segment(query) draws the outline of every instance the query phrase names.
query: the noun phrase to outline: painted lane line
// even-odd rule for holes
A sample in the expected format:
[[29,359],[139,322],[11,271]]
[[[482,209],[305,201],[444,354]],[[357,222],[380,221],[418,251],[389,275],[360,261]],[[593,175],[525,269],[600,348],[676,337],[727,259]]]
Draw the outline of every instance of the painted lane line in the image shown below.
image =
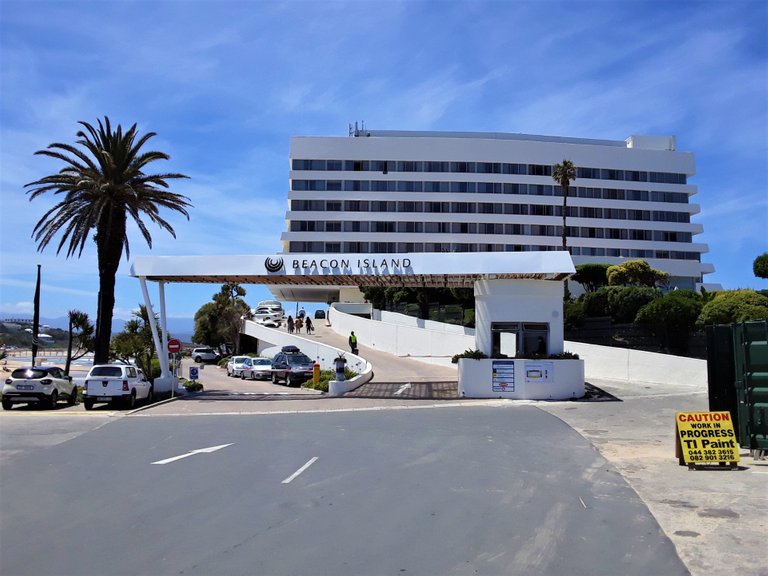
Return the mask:
[[318,460],[318,457],[313,457],[293,474],[281,482],[283,484],[288,484],[302,473],[311,466],[314,462]]
[[396,395],[400,395],[405,391],[411,388],[411,383],[406,383],[408,384],[404,384],[393,394]]
[[229,446],[234,445],[232,443],[222,445],[199,449],[193,450],[185,454],[173,457],[151,463],[154,464],[161,465],[173,462],[198,454],[207,453],[211,453],[222,449]]

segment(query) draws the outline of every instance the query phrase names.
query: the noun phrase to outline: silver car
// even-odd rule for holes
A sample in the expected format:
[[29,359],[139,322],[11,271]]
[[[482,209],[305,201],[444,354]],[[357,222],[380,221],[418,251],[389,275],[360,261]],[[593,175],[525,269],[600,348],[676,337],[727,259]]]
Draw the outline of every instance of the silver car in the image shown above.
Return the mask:
[[61,368],[53,366],[30,366],[15,369],[5,381],[2,391],[2,406],[4,410],[10,410],[15,403],[41,404],[47,408],[54,409],[60,399],[66,399],[69,405],[74,405],[77,400],[78,388],[73,383],[71,377],[65,374]]
[[250,358],[241,373],[241,379],[259,380],[263,379],[267,380],[271,378],[272,371],[271,366],[272,361],[268,358]]

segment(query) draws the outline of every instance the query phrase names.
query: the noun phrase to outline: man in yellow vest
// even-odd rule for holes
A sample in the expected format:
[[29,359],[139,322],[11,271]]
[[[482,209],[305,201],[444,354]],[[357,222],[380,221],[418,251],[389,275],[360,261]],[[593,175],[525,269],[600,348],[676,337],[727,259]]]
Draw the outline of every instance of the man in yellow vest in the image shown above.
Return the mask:
[[354,355],[358,353],[358,349],[357,338],[353,330],[350,335],[348,340],[351,351]]

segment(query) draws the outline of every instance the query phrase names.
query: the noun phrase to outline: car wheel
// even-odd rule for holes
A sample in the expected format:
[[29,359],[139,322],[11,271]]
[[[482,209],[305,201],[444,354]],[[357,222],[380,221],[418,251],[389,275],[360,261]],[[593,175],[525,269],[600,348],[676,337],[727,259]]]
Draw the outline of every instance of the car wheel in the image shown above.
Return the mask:
[[56,408],[58,401],[58,391],[54,389],[48,401],[48,405],[47,407],[52,410]]
[[201,358],[202,357],[198,356],[196,357],[195,357],[194,361],[197,363],[201,363]]
[[241,380],[245,380],[246,379],[245,375],[245,371],[242,371],[240,375]]
[[272,377],[271,377],[273,385],[274,384],[278,384],[279,380],[279,379],[276,372],[272,372]]
[[132,392],[132,393],[125,397],[124,398],[123,402],[126,409],[132,410],[135,408],[136,404],[136,398],[135,391]]
[[83,403],[85,409],[89,411],[93,409],[95,402],[93,399],[88,398],[84,398]]
[[145,400],[145,404],[151,404],[154,400],[154,392],[153,387],[150,387],[148,393],[148,394]]
[[293,387],[294,383],[294,381],[289,372],[289,374],[286,375],[286,386],[289,387]]
[[74,386],[67,400],[68,405],[72,406],[76,404],[77,400],[78,390],[77,386]]
[[4,399],[2,401],[2,406],[4,410],[11,410],[13,404],[10,400]]

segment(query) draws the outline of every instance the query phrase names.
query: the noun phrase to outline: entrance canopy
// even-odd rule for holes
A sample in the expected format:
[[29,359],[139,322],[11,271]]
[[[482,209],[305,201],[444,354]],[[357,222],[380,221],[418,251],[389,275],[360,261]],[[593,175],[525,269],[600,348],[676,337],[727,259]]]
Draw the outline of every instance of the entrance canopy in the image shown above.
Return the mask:
[[565,251],[543,252],[420,253],[383,254],[295,254],[206,256],[149,256],[136,258],[131,268],[131,275],[146,280],[167,282],[265,284],[273,293],[278,286],[350,286],[471,287],[479,279],[518,279],[563,280],[576,271],[569,253]]

